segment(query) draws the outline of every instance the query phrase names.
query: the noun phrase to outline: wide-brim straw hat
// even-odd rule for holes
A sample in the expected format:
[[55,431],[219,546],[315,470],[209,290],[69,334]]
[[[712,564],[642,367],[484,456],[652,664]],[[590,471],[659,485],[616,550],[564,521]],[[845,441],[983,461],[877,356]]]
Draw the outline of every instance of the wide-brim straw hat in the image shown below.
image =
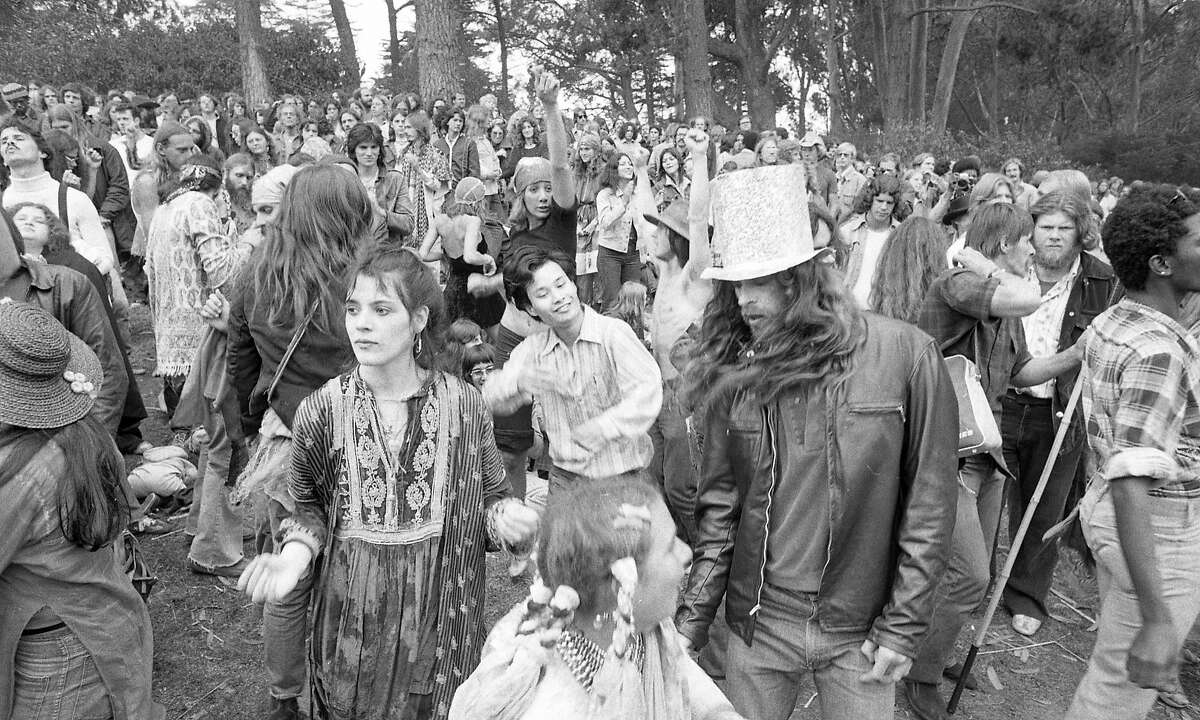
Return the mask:
[[[20,302],[1,302],[0,307],[0,422],[24,428],[44,429],[61,427],[82,419],[91,411],[94,401],[84,383],[90,383],[92,390],[98,391],[103,381],[103,372],[97,356],[83,341],[69,332],[52,316],[39,308]],[[71,372],[73,380],[65,378]]]
[[702,272],[702,278],[726,281],[742,281],[765,277],[805,263],[827,252],[828,248],[814,248],[803,166],[790,164],[734,171],[717,177],[712,184],[711,210],[713,223],[712,266]]

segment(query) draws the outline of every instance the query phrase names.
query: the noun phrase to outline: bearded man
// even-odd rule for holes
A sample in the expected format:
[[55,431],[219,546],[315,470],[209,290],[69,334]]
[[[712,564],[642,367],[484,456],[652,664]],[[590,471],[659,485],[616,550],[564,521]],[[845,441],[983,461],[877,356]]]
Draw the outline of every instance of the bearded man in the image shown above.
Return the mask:
[[228,157],[223,164],[225,193],[228,197],[228,216],[235,226],[236,237],[240,238],[254,223],[255,213],[252,206],[251,191],[253,180],[253,160],[247,153],[237,153]]

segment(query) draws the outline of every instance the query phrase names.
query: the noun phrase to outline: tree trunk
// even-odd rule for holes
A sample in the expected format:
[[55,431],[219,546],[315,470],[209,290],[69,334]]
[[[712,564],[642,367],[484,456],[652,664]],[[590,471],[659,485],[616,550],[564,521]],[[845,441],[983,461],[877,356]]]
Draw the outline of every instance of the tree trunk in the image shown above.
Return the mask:
[[838,5],[838,0],[827,0],[827,24],[825,54],[827,76],[828,118],[829,133],[831,137],[840,137],[844,135],[845,127],[843,112],[844,103],[841,86],[840,63],[838,58],[840,41],[837,31]]
[[463,28],[456,0],[417,0],[415,33],[418,65],[418,81],[421,95],[430,107],[434,99],[463,91],[459,71],[462,52],[458,40]]
[[395,5],[395,0],[385,0],[389,28],[389,45],[388,58],[390,71],[389,72],[392,82],[391,91],[396,92],[403,90],[398,86],[400,74],[400,44],[397,24],[398,20],[398,12]]
[[[913,16],[911,32],[908,78],[908,118],[910,122],[923,126],[926,120],[927,69],[928,43],[930,16],[929,12],[921,12]],[[914,10],[925,10],[928,5],[928,0],[916,0]]]
[[1137,133],[1140,122],[1140,112],[1142,97],[1142,90],[1141,69],[1144,61],[1145,45],[1145,28],[1146,0],[1130,0],[1133,19],[1133,25],[1132,29],[1133,41],[1130,51],[1130,71],[1129,94],[1125,123],[1127,130],[1132,133]]
[[749,0],[735,0],[735,36],[742,60],[740,64],[743,86],[746,96],[748,110],[753,126],[759,130],[776,127],[775,117],[776,109],[769,82],[769,71],[772,58],[767,57],[761,33],[761,20],[750,6]]
[[[955,82],[958,64],[966,34],[978,10],[968,9],[954,13],[940,63],[933,104],[932,125],[935,132],[940,133],[945,132]],[[957,0],[956,6],[966,7],[972,0]]]
[[642,74],[644,86],[644,105],[647,121],[651,125],[655,124],[657,113],[657,98],[656,85],[658,77],[657,69],[653,61],[645,63]]
[[907,75],[910,51],[909,32],[910,25],[909,16],[913,0],[872,0],[871,7],[872,27],[875,41],[874,66],[876,82],[880,101],[880,108],[885,129],[892,128],[905,120],[908,89]]
[[622,117],[628,118],[632,118],[636,117],[638,113],[633,88],[633,79],[631,71],[627,71],[620,74],[619,88],[622,107],[621,112]]
[[271,97],[271,91],[262,56],[262,39],[261,0],[235,0],[235,20],[238,34],[239,52],[242,69],[242,80],[243,92],[249,109],[269,101]]
[[509,87],[509,51],[503,4],[502,0],[493,0],[493,9],[495,14],[496,28],[500,65],[500,90],[498,102],[501,113],[504,117],[508,117],[512,110]]
[[702,115],[711,119],[714,114],[712,79],[709,65],[708,46],[709,31],[706,18],[704,0],[675,0],[676,13],[682,19],[680,37],[682,48],[680,65],[682,70],[684,107],[688,116]]
[[339,41],[339,54],[343,68],[343,74],[346,86],[357,88],[361,81],[361,73],[358,62],[352,29],[348,17],[344,0],[329,0],[331,10]]

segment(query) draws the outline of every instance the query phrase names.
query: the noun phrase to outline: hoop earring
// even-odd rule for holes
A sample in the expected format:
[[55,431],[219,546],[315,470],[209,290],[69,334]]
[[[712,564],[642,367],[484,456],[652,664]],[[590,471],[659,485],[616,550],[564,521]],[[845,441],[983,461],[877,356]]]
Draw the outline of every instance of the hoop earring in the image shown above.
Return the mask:
[[414,357],[418,357],[421,355],[423,348],[422,335],[423,334],[419,333],[414,336]]

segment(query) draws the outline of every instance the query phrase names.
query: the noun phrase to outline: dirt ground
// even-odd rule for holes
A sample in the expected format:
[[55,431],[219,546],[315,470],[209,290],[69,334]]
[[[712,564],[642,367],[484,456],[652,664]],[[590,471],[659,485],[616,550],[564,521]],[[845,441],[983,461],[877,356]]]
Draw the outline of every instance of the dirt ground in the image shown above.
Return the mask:
[[[259,720],[266,706],[266,679],[262,664],[261,608],[218,579],[189,573],[184,566],[187,551],[182,531],[142,540],[146,559],[159,581],[149,603],[155,638],[154,692],[157,700],[166,706],[169,720]],[[1078,570],[1069,555],[1060,565],[1051,617],[1034,639],[1013,634],[1004,616],[996,618],[974,671],[981,689],[965,692],[956,717],[966,720],[1056,720],[1062,717],[1085,666],[1096,633],[1089,629],[1098,610],[1095,583]],[[134,345],[132,363],[152,417],[142,425],[147,440],[158,445],[167,441],[163,414],[157,411],[160,386],[153,376],[153,345],[146,308],[137,305],[133,314]],[[509,581],[501,557],[489,555],[487,613],[489,625],[525,596],[527,585]],[[793,720],[819,718],[818,703],[811,681],[805,679]],[[1158,703],[1150,716],[1155,720],[1200,720],[1200,710],[1171,710]],[[1184,666],[1182,676],[1184,690],[1200,703],[1200,666]],[[912,718],[902,698],[898,697],[896,718]],[[1194,633],[1188,647],[1200,648],[1200,637]],[[960,641],[965,645],[975,630],[968,627]],[[952,685],[943,682],[942,691],[948,696]]]

